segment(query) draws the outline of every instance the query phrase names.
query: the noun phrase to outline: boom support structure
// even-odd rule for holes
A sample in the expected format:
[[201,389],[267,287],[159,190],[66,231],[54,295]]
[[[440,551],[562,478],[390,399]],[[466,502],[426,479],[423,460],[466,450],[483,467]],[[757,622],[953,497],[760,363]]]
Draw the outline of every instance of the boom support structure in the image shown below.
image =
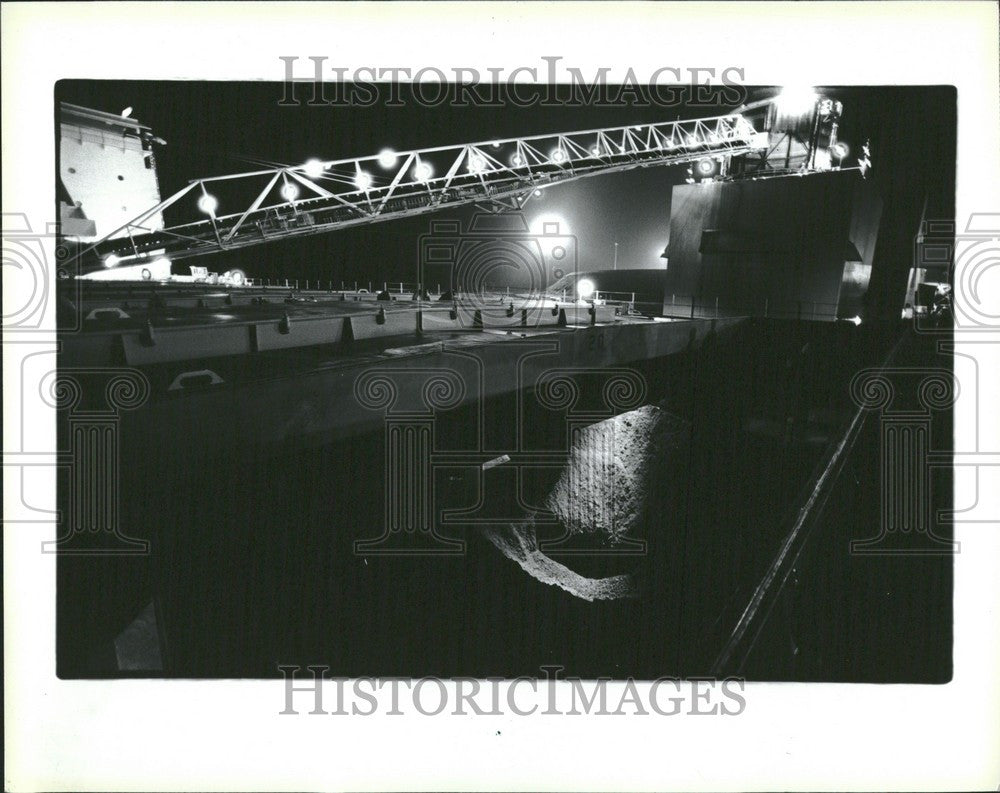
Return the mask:
[[[743,115],[733,114],[718,117],[531,136],[365,156],[198,179],[81,251],[81,271],[120,265],[133,265],[164,256],[174,260],[316,234],[469,204],[495,212],[521,209],[537,190],[583,177],[643,167],[679,164],[709,158],[725,159],[763,149],[768,142]],[[148,219],[168,209],[201,219],[151,230]]]

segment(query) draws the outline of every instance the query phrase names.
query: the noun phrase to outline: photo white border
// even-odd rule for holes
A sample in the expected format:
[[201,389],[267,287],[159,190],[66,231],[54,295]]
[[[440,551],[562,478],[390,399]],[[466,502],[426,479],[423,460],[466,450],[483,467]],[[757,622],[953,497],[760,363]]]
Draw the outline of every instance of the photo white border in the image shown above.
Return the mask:
[[[6,790],[298,790],[473,789],[546,790],[996,789],[1000,776],[1000,632],[998,628],[1000,479],[995,468],[980,470],[977,515],[994,523],[959,525],[955,577],[955,675],[947,686],[747,684],[747,710],[737,718],[390,717],[278,716],[284,698],[281,682],[59,681],[54,676],[54,556],[40,553],[41,540],[54,538],[53,526],[4,526]],[[610,83],[631,66],[641,75],[663,66],[745,67],[744,83],[837,85],[948,84],[958,86],[959,140],[957,212],[959,231],[973,212],[1000,212],[997,6],[993,2],[837,3],[564,3],[545,4],[97,3],[30,3],[2,5],[3,212],[24,212],[38,227],[53,218],[53,85],[59,78],[281,80],[280,55],[327,55],[332,66],[476,67],[538,65],[542,55],[562,55],[566,66],[611,66]],[[980,361],[979,438],[965,399],[956,411],[956,450],[1000,451],[995,405],[1000,358],[989,344],[958,345]],[[31,398],[18,408],[19,373],[4,354],[4,451],[24,421],[37,448],[54,448],[53,412]],[[52,481],[32,481],[35,506],[53,506]],[[976,483],[956,476],[956,507],[971,503]],[[996,272],[984,280],[991,306],[999,305]]]

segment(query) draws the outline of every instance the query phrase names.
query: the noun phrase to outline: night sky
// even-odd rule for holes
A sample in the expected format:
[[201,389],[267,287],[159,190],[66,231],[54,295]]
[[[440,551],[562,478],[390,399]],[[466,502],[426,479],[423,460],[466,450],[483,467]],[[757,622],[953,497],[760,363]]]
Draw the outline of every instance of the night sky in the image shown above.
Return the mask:
[[[411,101],[406,85],[399,88],[403,106],[307,106],[310,86],[298,86],[301,105],[281,106],[286,87],[282,83],[159,82],[66,80],[56,84],[56,99],[115,113],[133,106],[132,115],[169,143],[156,151],[161,194],[165,197],[196,178],[252,170],[279,164],[300,164],[313,157],[327,160],[374,154],[385,147],[402,150],[511,137],[720,115],[736,108],[731,91],[713,105],[589,107],[581,101],[554,107],[452,107],[446,104],[428,108]],[[954,215],[955,90],[948,87],[818,88],[845,105],[839,137],[850,145],[853,159],[865,138],[871,138],[874,179],[885,201],[882,231],[875,258],[896,271],[909,256],[926,195],[930,217],[947,218]],[[615,241],[619,243],[619,267],[658,268],[665,264],[659,256],[668,242],[671,185],[684,182],[685,167],[657,167],[593,177],[547,189],[542,198],[530,201],[525,211],[528,221],[561,219],[576,238],[580,271],[611,268]],[[418,240],[434,218],[461,217],[466,223],[474,209],[449,209],[437,214],[398,220],[211,257],[212,271],[241,266],[249,275],[334,280],[416,280]],[[774,95],[774,88],[749,88],[747,100]],[[203,257],[174,265],[177,272],[185,272],[187,263],[209,264]],[[872,289],[886,288],[873,277]]]

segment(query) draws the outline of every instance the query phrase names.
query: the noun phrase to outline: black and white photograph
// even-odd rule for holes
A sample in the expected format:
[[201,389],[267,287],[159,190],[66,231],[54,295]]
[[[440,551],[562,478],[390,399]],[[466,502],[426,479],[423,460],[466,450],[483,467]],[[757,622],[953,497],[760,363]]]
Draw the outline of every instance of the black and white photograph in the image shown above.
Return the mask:
[[[585,678],[743,675],[761,680],[941,683],[950,679],[952,572],[949,467],[938,462],[950,433],[951,377],[938,343],[951,339],[950,271],[933,253],[954,242],[955,93],[950,87],[721,87],[698,93],[675,85],[634,90],[677,102],[669,109],[634,110],[622,85],[599,86],[592,103],[565,85],[499,93],[490,107],[427,106],[435,93],[465,100],[452,83],[416,91],[398,84],[339,84],[314,97],[312,84],[64,82],[57,84],[60,227],[70,252],[57,296],[64,323],[57,393],[67,448],[104,465],[61,482],[56,652],[60,676],[275,677],[281,664],[324,664],[340,677],[518,677],[552,664]],[[84,403],[91,379],[104,380],[100,404]],[[898,471],[881,452],[920,455]],[[357,108],[365,90],[387,101]]]
[[[877,41],[857,4],[807,3],[768,8],[776,35],[761,41],[753,8],[726,2],[687,12],[672,4],[429,4],[425,19],[416,4],[246,4],[243,18],[225,4],[96,4],[108,27],[93,37],[94,64],[58,50],[16,133],[4,122],[4,243],[5,563],[8,662],[29,665],[48,708],[73,706],[82,723],[39,742],[32,726],[6,746],[22,753],[5,789],[755,789],[996,789],[996,477],[995,392],[998,119],[996,62],[973,60],[997,34],[995,6],[968,2],[946,35],[967,35],[969,88],[946,72],[859,68],[851,36]],[[27,22],[32,3],[4,9],[5,38],[26,43],[82,18],[87,4],[54,4],[66,20]],[[676,745],[669,768],[655,766],[653,745],[681,733],[708,759],[735,740],[734,767],[702,774]],[[974,728],[960,772],[935,755],[929,731],[951,732],[961,705]],[[329,748],[329,763],[285,764],[264,736]],[[904,36],[930,36],[947,3],[872,3],[897,20],[923,6],[931,16]],[[598,43],[604,18],[613,51],[588,63],[563,39],[586,28]],[[557,733],[551,765],[492,773]],[[656,34],[704,52],[699,61],[647,51]],[[362,770],[397,744],[410,741],[408,768]],[[919,758],[908,766],[872,739],[893,729]],[[269,19],[284,36],[255,56],[237,31],[264,38]],[[4,58],[5,110],[29,107]],[[90,750],[89,731],[119,736],[133,751]],[[781,12],[794,6],[795,45],[781,56]],[[478,61],[457,31],[478,30],[491,43]],[[190,776],[163,765],[163,751],[192,755]],[[560,31],[547,47],[517,39],[526,28]],[[9,727],[37,694],[7,695]],[[900,38],[886,53],[921,60]],[[30,167],[35,202],[17,200]],[[827,739],[799,720],[825,721]],[[824,777],[819,762],[847,766]]]

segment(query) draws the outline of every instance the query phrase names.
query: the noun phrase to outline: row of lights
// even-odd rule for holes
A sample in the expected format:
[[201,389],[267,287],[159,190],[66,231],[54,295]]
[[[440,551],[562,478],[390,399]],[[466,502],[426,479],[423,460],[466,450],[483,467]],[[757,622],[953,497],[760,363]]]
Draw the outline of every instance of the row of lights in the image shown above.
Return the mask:
[[[666,142],[663,146],[668,149],[674,149],[682,145],[695,146],[704,145],[705,141],[700,139],[694,134],[688,134],[685,143],[676,143],[672,140]],[[550,162],[554,164],[560,164],[566,161],[567,157],[564,149],[558,148],[550,153]],[[526,163],[524,157],[519,153],[512,156],[511,163],[516,167],[523,167]],[[590,151],[593,156],[600,156],[605,153],[600,145],[594,145]],[[721,142],[722,138],[718,133],[714,132],[709,135],[708,141],[714,143]],[[617,146],[618,154],[624,151],[624,146]],[[607,153],[615,153],[610,151]]]
[[[218,201],[215,196],[205,193],[199,199],[197,205],[200,211],[207,215],[214,217],[218,207]],[[302,166],[304,173],[311,178],[319,178],[327,168],[320,160],[311,160]],[[359,190],[367,192],[372,187],[373,179],[369,173],[359,170],[353,180],[354,186]],[[414,169],[414,176],[419,181],[428,181],[433,175],[433,168],[427,162],[419,162]],[[286,202],[295,202],[300,193],[299,189],[295,184],[285,183],[279,192]],[[397,156],[390,150],[385,150],[379,156],[379,162],[385,167],[391,167]]]
[[[302,167],[306,176],[314,179],[321,178],[326,170],[332,163],[328,164],[318,159],[313,158],[306,162]],[[377,156],[377,161],[380,167],[388,169],[394,166],[397,161],[398,157],[397,153],[389,148],[384,148]]]
[[[480,173],[487,170],[487,160],[477,152],[469,157],[468,170],[473,173]],[[382,149],[377,158],[379,165],[386,169],[393,167],[399,156],[391,149]],[[428,181],[433,175],[433,169],[427,162],[418,162],[412,174],[419,181]],[[305,165],[306,174],[316,179],[323,174],[324,166],[319,160],[313,160]],[[359,190],[367,190],[371,184],[371,176],[364,172],[359,172],[354,181]],[[550,154],[549,159],[552,164],[566,163],[567,155],[564,149],[556,147]],[[522,167],[526,165],[525,157],[519,152],[512,156],[511,163],[516,167]],[[700,141],[696,135],[689,134],[686,141],[687,145],[702,145],[703,141]],[[601,156],[603,150],[599,144],[591,148],[592,156]],[[722,137],[714,132],[709,135],[710,142],[720,142]],[[665,144],[668,149],[676,148],[678,144],[670,140]],[[499,148],[500,142],[492,142],[492,148]],[[624,147],[619,146],[619,151],[624,151]]]
[[[329,164],[314,158],[303,164],[302,169],[307,177],[315,179],[321,178]],[[411,173],[418,182],[428,182],[433,176],[433,168],[429,163],[419,160]],[[202,194],[197,206],[203,213],[214,217],[218,206],[218,200],[210,194]],[[357,190],[366,192],[371,188],[373,181],[372,174],[359,170],[352,181]],[[377,156],[377,162],[384,170],[394,166],[398,159],[397,153],[391,149],[385,148]],[[477,174],[487,170],[487,161],[481,154],[474,154],[469,157],[468,167],[469,171]],[[281,195],[287,202],[293,202],[299,197],[299,189],[295,184],[287,183],[281,189]],[[549,160],[552,164],[561,165],[568,160],[565,150],[557,147],[550,153]],[[523,167],[527,164],[524,156],[519,152],[513,155],[511,162],[514,167]],[[687,145],[699,145],[703,143],[695,134],[689,134],[686,140]],[[602,146],[594,145],[591,150],[592,156],[602,156]],[[717,142],[722,138],[716,133],[711,133],[709,139],[713,142]],[[678,144],[671,140],[664,145],[669,149],[676,148]],[[491,144],[495,149],[500,147],[499,141]]]

